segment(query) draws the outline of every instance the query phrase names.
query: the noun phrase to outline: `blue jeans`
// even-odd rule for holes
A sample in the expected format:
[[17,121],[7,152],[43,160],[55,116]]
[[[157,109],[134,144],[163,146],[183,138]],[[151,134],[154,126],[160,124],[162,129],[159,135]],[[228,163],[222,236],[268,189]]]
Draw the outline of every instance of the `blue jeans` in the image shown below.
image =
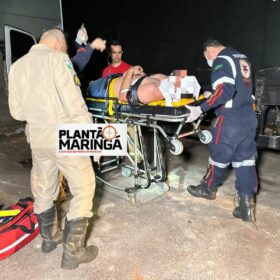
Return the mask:
[[107,96],[108,94],[108,89],[109,83],[113,76],[116,76],[113,74],[111,75],[109,75],[103,78],[101,78],[91,82],[89,85],[87,92],[89,96],[94,97],[103,98]]

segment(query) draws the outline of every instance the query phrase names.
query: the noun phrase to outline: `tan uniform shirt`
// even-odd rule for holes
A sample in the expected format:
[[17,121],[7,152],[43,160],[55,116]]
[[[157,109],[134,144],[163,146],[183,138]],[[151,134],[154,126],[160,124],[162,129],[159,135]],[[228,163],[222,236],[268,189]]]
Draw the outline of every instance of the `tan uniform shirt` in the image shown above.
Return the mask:
[[29,137],[31,148],[36,148],[40,149],[48,148],[55,149],[56,142],[57,124],[68,123],[92,123],[92,118],[87,108],[81,93],[78,79],[68,55],[54,50],[45,45],[37,44],[32,47],[28,54],[27,54],[13,64],[9,74],[9,106],[11,115],[16,119],[22,121],[26,121],[29,127]]

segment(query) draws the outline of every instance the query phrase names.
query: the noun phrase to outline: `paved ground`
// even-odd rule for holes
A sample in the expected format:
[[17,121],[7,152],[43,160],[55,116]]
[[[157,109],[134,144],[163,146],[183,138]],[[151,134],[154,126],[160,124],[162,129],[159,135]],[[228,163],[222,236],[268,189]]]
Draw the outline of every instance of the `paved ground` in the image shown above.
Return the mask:
[[[260,151],[258,170],[261,188],[258,197],[256,226],[232,218],[234,190],[234,173],[230,174],[215,201],[208,201],[190,196],[185,189],[188,184],[197,183],[205,171],[207,160],[207,147],[194,140],[184,140],[184,154],[176,157],[167,152],[169,168],[168,182],[171,187],[169,193],[160,192],[158,185],[139,192],[137,203],[133,206],[128,202],[126,193],[106,188],[99,183],[94,201],[94,218],[88,244],[96,244],[100,251],[96,260],[89,264],[84,264],[74,271],[65,271],[60,268],[62,246],[46,256],[40,252],[41,239],[39,236],[15,254],[0,262],[0,278],[5,280],[22,278],[27,279],[85,279],[108,280],[167,280],[228,279],[233,280],[242,279],[280,279],[279,261],[280,257],[280,175],[279,153],[270,151]],[[6,99],[0,94],[0,115],[0,205],[6,206],[15,202],[20,198],[31,194],[29,184],[30,162],[30,151],[22,131],[22,124],[11,121],[7,114]],[[129,184],[131,179],[122,177],[113,172],[110,176],[121,184]]]

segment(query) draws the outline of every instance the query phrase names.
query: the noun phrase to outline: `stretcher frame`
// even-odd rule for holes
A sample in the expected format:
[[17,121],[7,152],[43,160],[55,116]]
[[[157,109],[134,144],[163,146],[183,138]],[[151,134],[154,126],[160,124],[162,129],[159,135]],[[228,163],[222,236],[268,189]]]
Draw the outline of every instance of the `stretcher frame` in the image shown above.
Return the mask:
[[[200,125],[203,119],[203,115],[196,121],[189,124],[190,130],[184,133],[181,132],[186,123],[190,111],[184,107],[184,113],[179,115],[167,115],[158,113],[137,114],[137,108],[131,108],[133,112],[123,112],[121,109],[122,106],[128,106],[128,104],[121,104],[117,98],[107,97],[106,100],[111,102],[111,115],[107,115],[108,111],[100,108],[96,108],[93,104],[104,101],[104,98],[98,100],[98,98],[86,98],[89,112],[93,115],[94,122],[115,123],[125,124],[133,126],[133,135],[127,135],[128,141],[134,147],[133,156],[127,151],[127,160],[118,156],[112,159],[107,160],[103,160],[99,163],[96,178],[105,184],[113,188],[124,191],[128,194],[129,201],[134,204],[136,200],[136,194],[139,189],[148,189],[152,183],[156,183],[164,193],[169,190],[169,186],[166,182],[167,174],[166,164],[162,148],[162,139],[164,140],[167,148],[173,155],[180,155],[183,151],[183,144],[179,139],[192,135],[197,135],[202,143],[207,143],[211,141],[209,131],[201,130]],[[122,176],[127,177],[134,175],[134,186],[120,186],[113,184],[102,178],[102,174],[109,172],[120,168]],[[152,143],[153,141],[153,155],[151,160],[148,158],[147,149],[142,131],[143,127],[151,129],[153,134]],[[170,137],[157,122],[166,122],[178,125],[175,131]],[[142,162],[140,165],[137,160],[137,154],[141,156]],[[191,104],[196,105],[198,101]],[[136,146],[139,142],[139,147]]]

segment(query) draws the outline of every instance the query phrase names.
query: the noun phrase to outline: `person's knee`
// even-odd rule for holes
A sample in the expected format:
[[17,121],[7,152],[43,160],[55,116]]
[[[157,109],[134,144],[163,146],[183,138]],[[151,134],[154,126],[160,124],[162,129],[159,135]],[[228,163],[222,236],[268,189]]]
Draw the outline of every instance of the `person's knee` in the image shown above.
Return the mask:
[[[78,190],[82,189],[83,191],[89,195],[91,195],[94,193],[95,187],[95,174],[92,165],[88,165],[90,166],[82,167],[84,168],[78,167],[75,175],[73,179],[72,175],[70,179],[69,178],[69,183],[70,189],[74,189]],[[76,190],[73,190],[73,194],[75,191]]]
[[92,166],[88,166],[84,171],[86,179],[85,184],[90,186],[93,185],[94,185],[95,188],[95,174]]
[[234,147],[231,146],[223,143],[216,144],[212,143],[209,146],[209,154],[211,159],[215,162],[226,164],[230,164],[234,155]]

